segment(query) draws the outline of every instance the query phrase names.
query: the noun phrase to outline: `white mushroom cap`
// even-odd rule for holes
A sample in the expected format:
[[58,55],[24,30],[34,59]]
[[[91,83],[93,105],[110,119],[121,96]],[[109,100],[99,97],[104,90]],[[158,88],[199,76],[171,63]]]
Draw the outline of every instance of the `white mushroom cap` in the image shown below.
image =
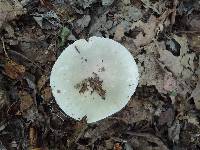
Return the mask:
[[[129,51],[123,46],[119,43],[113,40],[107,38],[95,37],[90,37],[88,41],[81,39],[76,41],[65,49],[59,57],[55,63],[52,70],[50,79],[50,83],[52,90],[54,96],[57,102],[60,107],[66,114],[75,119],[78,120],[82,119],[85,116],[87,116],[87,122],[90,123],[103,119],[117,112],[123,108],[128,102],[135,91],[138,84],[139,75],[137,65]],[[89,78],[95,78],[94,76],[98,77],[102,84],[101,89],[105,92],[103,96],[94,90],[92,93],[92,89],[87,81],[86,85],[87,89],[81,92],[80,88],[80,84],[84,81]]]

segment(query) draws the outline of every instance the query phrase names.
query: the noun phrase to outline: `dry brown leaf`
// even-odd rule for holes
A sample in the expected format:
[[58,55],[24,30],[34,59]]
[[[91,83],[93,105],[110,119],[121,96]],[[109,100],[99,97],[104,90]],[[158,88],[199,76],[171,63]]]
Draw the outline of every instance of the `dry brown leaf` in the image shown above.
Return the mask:
[[190,47],[195,50],[199,53],[200,53],[200,35],[198,34],[199,35],[191,34],[193,35],[189,36],[189,39],[188,37]]
[[1,0],[0,3],[0,27],[1,27],[3,23],[14,19],[19,15],[25,14],[26,12],[23,8],[23,7],[19,1],[17,0],[12,0],[13,4],[12,6],[8,1],[9,0]]
[[152,104],[148,101],[144,100],[133,99],[129,102],[128,107],[129,108],[125,109],[122,113],[121,111],[120,118],[123,118],[128,121],[127,122],[131,124],[142,121],[146,120],[147,121],[151,122],[152,120],[153,115],[155,111],[155,109],[154,109]]
[[138,60],[138,67],[140,76],[139,80],[139,86],[145,85],[149,86],[151,85],[155,85],[158,91],[162,93],[166,93],[163,88],[164,84],[164,73],[160,66],[159,65],[156,60],[157,55],[156,50],[155,52],[156,47],[154,43],[152,43],[145,47],[144,48],[144,49],[146,53],[144,54],[137,55],[136,57]]
[[5,74],[12,79],[18,79],[24,75],[25,71],[25,67],[22,65],[20,65],[15,62],[11,60],[10,60],[5,64],[4,69],[4,74]]
[[200,109],[200,81],[199,81],[196,86],[196,87],[192,92],[191,96],[189,97],[193,97],[195,105],[197,109]]
[[34,104],[33,99],[29,93],[25,91],[21,91],[19,92],[20,102],[21,100],[20,107],[20,111],[23,112],[30,108],[33,104],[33,102]]
[[147,23],[145,23],[140,20],[137,22],[133,24],[132,29],[136,28],[137,27],[138,27],[142,29],[144,33],[140,32],[136,37],[136,39],[134,39],[134,42],[137,47],[143,46],[151,42],[154,37],[155,37],[156,33],[156,28],[158,21],[158,19],[154,16],[153,15],[151,16],[150,17]]
[[144,150],[169,150],[167,146],[163,143],[163,141],[159,139],[159,138],[152,134],[146,133],[138,133],[131,132],[127,133],[133,136],[133,138],[129,140],[132,144],[133,143],[135,149]]
[[174,143],[178,143],[179,141],[180,132],[181,126],[179,120],[175,120],[174,122],[170,127],[169,129],[168,127],[168,135],[169,139],[173,141]]
[[196,54],[192,53],[190,55],[189,50],[187,40],[185,36],[181,37],[174,35],[173,38],[181,45],[180,52],[180,56],[174,56],[170,51],[166,50],[164,50],[161,48],[158,49],[160,56],[159,61],[160,61],[172,72],[175,77],[178,77],[183,79],[187,79],[191,77],[193,73],[194,69],[194,65],[193,62],[195,55]]
[[118,41],[122,41],[121,40],[124,35],[124,31],[125,33],[124,27],[122,25],[118,25],[116,28],[115,35],[114,36],[114,40]]
[[136,39],[134,39],[134,44],[138,47],[144,46],[150,43],[152,43],[151,42],[159,32],[163,30],[163,24],[167,25],[166,22],[167,22],[167,18],[169,15],[171,11],[172,10],[167,10],[158,18],[154,17],[156,16],[151,15],[147,23],[145,23],[140,20],[134,23],[133,24],[131,28],[133,31],[136,27],[143,30],[143,32],[140,32],[136,37]]
[[199,31],[200,29],[200,25],[199,27],[200,23],[200,18],[198,14],[197,16],[193,16],[193,17],[190,22],[189,24],[190,26],[190,30],[195,31]]
[[35,128],[31,127],[30,127],[29,131],[29,135],[30,143],[31,147],[36,147],[37,145],[37,130]]
[[43,97],[45,102],[48,103],[50,100],[52,96],[51,88],[49,87],[44,88],[41,92],[41,93]]
[[165,87],[163,87],[165,91],[174,91],[175,90],[177,86],[177,82],[175,78],[173,77],[172,73],[168,72],[166,72],[164,76],[164,85],[163,86]]
[[135,43],[136,47],[139,47],[144,46],[150,43],[151,43],[151,42],[155,37],[158,33],[159,32],[163,30],[163,24],[166,22],[164,22],[168,16],[170,12],[171,11],[167,11],[165,12],[158,18],[154,17],[156,16],[151,15],[147,23],[145,23],[140,20],[134,23],[133,24],[131,28],[133,31],[135,27],[139,28],[143,30],[143,32],[140,32],[136,37],[136,39],[134,39],[134,45]]
[[37,87],[39,91],[43,88],[48,79],[48,76],[44,75],[42,75],[40,79],[39,79],[37,83]]

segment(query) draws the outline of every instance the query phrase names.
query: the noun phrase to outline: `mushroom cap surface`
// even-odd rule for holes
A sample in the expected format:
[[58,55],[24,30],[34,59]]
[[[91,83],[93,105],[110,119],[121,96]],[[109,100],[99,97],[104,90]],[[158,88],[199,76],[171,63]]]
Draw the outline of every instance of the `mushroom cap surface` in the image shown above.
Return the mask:
[[85,115],[87,118],[87,122],[90,123],[103,119],[117,112],[123,108],[128,102],[135,91],[138,84],[139,75],[137,66],[135,61],[133,57],[127,49],[119,43],[111,39],[99,37],[90,37],[88,41],[81,39],[76,41],[65,49],[58,58],[53,67],[51,73],[50,79],[50,83],[52,90],[53,95],[57,103],[64,112],[69,116],[77,120],[82,119]]

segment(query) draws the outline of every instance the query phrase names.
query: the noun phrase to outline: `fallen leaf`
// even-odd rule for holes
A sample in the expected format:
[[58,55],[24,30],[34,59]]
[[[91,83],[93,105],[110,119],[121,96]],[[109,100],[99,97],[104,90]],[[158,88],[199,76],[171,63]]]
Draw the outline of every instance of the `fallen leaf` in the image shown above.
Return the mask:
[[34,103],[33,99],[29,93],[25,91],[21,91],[19,92],[20,102],[21,102],[20,105],[20,111],[23,112],[30,108]]
[[122,25],[118,25],[116,28],[115,35],[114,36],[114,40],[118,41],[122,41],[121,40],[124,35],[124,31],[125,33],[124,27]]
[[133,23],[131,29],[132,30],[139,28],[143,30],[143,31],[138,34],[134,40],[134,44],[138,47],[144,46],[152,42],[156,35],[163,30],[163,24],[165,23],[166,19],[170,13],[170,11],[166,11],[158,18],[157,18],[153,15],[151,15],[147,22],[148,23],[143,22],[140,20],[136,22]]
[[168,128],[168,135],[169,139],[173,141],[173,143],[178,143],[179,141],[180,131],[181,127],[179,121],[180,120],[176,120],[170,128]]
[[115,142],[111,139],[107,139],[109,140],[105,140],[105,143],[106,149],[113,149],[114,143]]
[[190,47],[199,53],[200,53],[200,35],[198,34],[192,34],[192,35],[188,37],[188,39]]
[[181,45],[180,52],[180,56],[174,56],[170,51],[166,50],[164,50],[161,48],[158,49],[160,56],[159,61],[160,61],[172,72],[175,77],[178,77],[183,79],[187,79],[191,77],[193,73],[194,69],[194,65],[193,62],[195,55],[194,53],[189,53],[189,50],[187,40],[185,36],[181,37],[174,35],[173,38]]
[[127,141],[124,145],[125,150],[133,150],[132,146],[131,146]]
[[12,79],[18,79],[24,75],[25,71],[25,67],[22,65],[20,65],[15,62],[11,60],[10,60],[5,64],[4,69],[4,74],[11,78]]
[[128,106],[127,109],[126,109],[120,113],[119,117],[124,119],[127,120],[128,123],[132,124],[137,122],[144,121],[144,120],[147,121],[151,122],[152,120],[153,115],[155,110],[154,109],[153,105],[149,102],[145,100],[131,99],[129,103],[128,102]]
[[41,94],[44,99],[45,103],[48,103],[52,97],[52,95],[51,88],[48,86],[42,90],[41,93]]
[[161,68],[156,60],[157,54],[156,50],[155,52],[156,47],[153,43],[146,46],[144,48],[145,53],[144,54],[140,54],[136,56],[136,59],[138,59],[138,66],[140,77],[139,77],[140,79],[139,86],[145,85],[148,86],[155,85],[158,91],[162,93],[166,93],[166,91],[164,89],[164,74],[165,74]]
[[193,31],[199,31],[200,29],[200,25],[199,27],[200,22],[200,18],[199,15],[197,16],[193,16],[189,24],[190,28],[189,29]]
[[41,91],[41,90],[44,86],[46,83],[48,79],[48,76],[44,75],[43,74],[39,80],[38,79],[37,86],[38,90]]
[[147,133],[140,133],[128,132],[128,134],[134,136],[127,142],[130,142],[133,147],[133,149],[141,150],[145,149],[143,150],[169,150],[165,144],[160,139],[154,135]]
[[149,8],[153,10],[155,12],[159,14],[163,13],[162,12],[162,10],[165,6],[165,3],[162,1],[155,2],[154,0],[155,3],[152,2],[154,1],[148,0],[141,0],[143,3],[145,8]]
[[30,143],[31,147],[33,148],[37,146],[37,138],[38,134],[37,136],[37,131],[34,127],[30,127],[29,131],[29,135]]
[[173,77],[172,73],[168,72],[166,72],[164,76],[164,83],[163,87],[165,91],[171,91],[169,92],[176,90],[177,86],[177,82],[175,78]]
[[102,1],[102,5],[105,6],[109,6],[115,1],[113,0],[100,0]]
[[26,13],[25,9],[23,7],[19,1],[17,0],[10,0],[12,1],[14,5],[12,5],[7,1],[9,0],[1,0],[0,3],[0,27],[2,26],[4,22],[10,21],[16,18],[16,17]]
[[196,86],[196,87],[192,92],[190,97],[193,97],[195,105],[197,109],[200,109],[200,81],[199,81]]
[[[43,14],[35,13],[33,17],[34,19],[37,23],[42,29],[48,29],[54,27],[52,28],[56,29],[61,26],[60,21],[60,19],[56,13],[52,10],[50,11],[49,11]],[[47,24],[47,22],[51,24],[53,26],[51,27],[50,28],[48,24]]]
[[82,18],[78,19],[75,23],[75,28],[79,29],[75,31],[79,31],[79,33],[84,30],[84,28],[88,27],[89,23],[90,23],[91,19],[90,15],[84,15]]
[[168,108],[167,110],[160,113],[158,122],[160,126],[161,124],[161,126],[164,125],[165,123],[169,126],[171,126],[171,125],[174,119],[174,112],[172,108]]
[[98,1],[96,0],[79,0],[73,1],[75,0],[69,0],[70,4],[73,5],[78,5],[84,8],[84,9],[91,6],[91,4],[95,3],[96,2]]

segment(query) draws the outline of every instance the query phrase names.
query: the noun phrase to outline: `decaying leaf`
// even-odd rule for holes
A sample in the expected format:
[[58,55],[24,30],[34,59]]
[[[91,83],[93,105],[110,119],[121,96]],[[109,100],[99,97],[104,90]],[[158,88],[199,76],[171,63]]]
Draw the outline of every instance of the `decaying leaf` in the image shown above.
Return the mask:
[[6,91],[5,91],[0,88],[0,110],[6,105],[8,104],[8,100],[6,95]]
[[4,69],[4,74],[5,74],[12,79],[18,79],[24,75],[25,71],[25,67],[22,65],[20,65],[15,62],[11,60],[10,60],[5,64]]
[[34,19],[42,29],[49,29],[50,27],[49,28],[47,24],[45,24],[45,20],[46,21],[52,25],[52,27],[56,29],[57,28],[61,26],[60,24],[60,20],[56,13],[52,10],[47,12],[43,14],[41,14],[35,13],[33,17]]
[[192,53],[190,55],[189,50],[187,40],[185,36],[181,37],[174,35],[174,39],[179,43],[181,47],[180,50],[180,56],[174,56],[171,52],[167,50],[163,50],[162,48],[158,49],[159,50],[160,58],[159,60],[172,72],[175,77],[180,77],[183,79],[187,79],[191,77],[194,71],[194,66],[193,62],[195,55],[196,54]]
[[35,147],[37,144],[37,130],[35,128],[31,127],[30,127],[29,131],[29,135],[30,143],[31,147]]
[[121,118],[126,119],[124,120],[128,120],[126,121],[131,124],[134,123],[146,120],[147,121],[151,122],[153,115],[154,111],[155,111],[152,104],[150,102],[143,100],[133,99],[129,102],[128,107],[128,109],[125,109],[125,110],[121,112],[120,117]]
[[176,120],[173,124],[168,130],[168,135],[170,139],[171,140],[175,143],[178,143],[179,141],[179,136],[181,127],[180,124],[179,120]]
[[188,37],[188,39],[190,47],[199,53],[200,53],[200,35],[198,34],[192,34],[192,35]]
[[12,6],[8,1],[9,0],[1,0],[0,3],[0,27],[1,27],[3,23],[14,19],[18,16],[19,16],[26,13],[26,12],[21,4],[18,0],[11,0],[13,4]]
[[150,8],[151,9],[155,12],[159,14],[163,13],[162,12],[163,7],[165,7],[165,5],[164,1],[161,0],[157,2],[154,3],[153,4],[151,0],[140,0],[143,2],[144,6],[145,7],[149,9]]
[[143,30],[143,31],[138,34],[134,40],[134,45],[135,43],[136,47],[144,46],[150,43],[151,43],[152,39],[153,41],[155,37],[158,33],[159,32],[163,30],[163,23],[164,25],[167,18],[170,13],[170,11],[167,11],[165,12],[158,18],[157,18],[153,15],[149,16],[151,17],[149,18],[147,23],[143,22],[140,20],[136,22],[133,23],[131,29],[134,31],[135,28],[139,28]]
[[48,86],[42,90],[41,93],[46,104],[47,103],[50,101],[50,100],[52,96],[52,92],[50,87]]
[[189,97],[193,97],[195,105],[197,109],[200,109],[200,81],[199,81],[196,86],[196,87],[192,92],[191,96]]
[[124,31],[125,33],[124,28],[121,24],[117,26],[116,29],[114,37],[114,40],[118,41],[122,41],[121,40],[124,35]]
[[34,103],[33,99],[29,93],[25,91],[21,91],[19,92],[20,102],[20,108],[21,112],[23,112],[30,108]]
[[166,93],[167,92],[163,89],[164,87],[164,73],[160,66],[159,65],[156,60],[156,51],[153,51],[157,48],[156,47],[153,43],[145,47],[144,48],[145,54],[141,54],[136,57],[138,60],[138,66],[140,77],[140,78],[139,86],[145,85],[149,86],[151,85],[155,85],[158,91],[162,93]]
[[48,76],[44,75],[42,75],[40,79],[39,79],[37,83],[37,87],[39,91],[44,87],[47,82],[48,78]]
[[75,30],[81,32],[83,30],[84,30],[85,27],[88,27],[89,23],[90,23],[91,19],[90,15],[84,15],[82,18],[78,19],[75,23],[76,28],[78,28],[78,30]]
[[148,150],[169,150],[165,144],[157,137],[154,135],[146,133],[136,133],[131,132],[127,133],[133,136],[129,141],[133,147],[134,149],[138,149],[143,150],[143,149]]

